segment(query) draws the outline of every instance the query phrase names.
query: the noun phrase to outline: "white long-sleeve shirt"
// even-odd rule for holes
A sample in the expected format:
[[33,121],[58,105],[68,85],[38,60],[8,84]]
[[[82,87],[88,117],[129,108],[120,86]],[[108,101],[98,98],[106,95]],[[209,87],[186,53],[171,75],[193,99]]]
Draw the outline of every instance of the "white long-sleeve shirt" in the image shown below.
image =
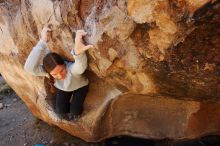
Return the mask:
[[[78,89],[84,86],[88,85],[89,81],[88,80],[83,74],[87,67],[87,57],[85,53],[81,53],[83,54],[77,55],[77,56],[73,54],[73,56],[75,60],[75,62],[67,62],[65,61],[67,73],[65,78],[66,79],[62,80],[55,79],[54,86],[59,89],[65,91],[73,91]],[[47,47],[47,43],[44,41],[40,40],[37,44],[32,50],[27,59],[25,63],[24,68],[26,71],[31,73],[36,76],[44,76],[48,77],[49,76],[47,72],[44,70],[43,65],[42,65],[40,60],[48,53],[50,52],[48,48]]]

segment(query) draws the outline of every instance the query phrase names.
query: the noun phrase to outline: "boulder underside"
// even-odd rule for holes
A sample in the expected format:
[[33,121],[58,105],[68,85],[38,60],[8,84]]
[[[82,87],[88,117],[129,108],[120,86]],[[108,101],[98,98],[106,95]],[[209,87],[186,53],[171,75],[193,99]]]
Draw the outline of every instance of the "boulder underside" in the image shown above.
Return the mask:
[[[210,134],[219,134],[220,130],[220,31],[220,3],[216,0],[175,0],[171,1],[167,0],[94,0],[10,0],[0,1],[0,73],[8,83],[22,99],[34,115],[51,124],[56,125],[73,135],[88,141],[100,141],[109,137],[125,135],[150,139],[160,139],[167,138],[176,140],[190,138],[194,138]],[[75,30],[84,29],[89,33],[84,42],[94,45],[95,48],[87,52],[89,66],[86,74],[90,81],[90,89],[84,105],[84,111],[82,117],[75,122],[68,121],[59,119],[55,113],[51,104],[56,91],[49,80],[45,78],[33,76],[23,70],[24,63],[32,48],[39,39],[39,33],[45,24],[51,24],[53,30],[52,39],[49,43],[49,49],[60,54],[66,59],[73,60],[70,54],[71,49],[74,45]]]

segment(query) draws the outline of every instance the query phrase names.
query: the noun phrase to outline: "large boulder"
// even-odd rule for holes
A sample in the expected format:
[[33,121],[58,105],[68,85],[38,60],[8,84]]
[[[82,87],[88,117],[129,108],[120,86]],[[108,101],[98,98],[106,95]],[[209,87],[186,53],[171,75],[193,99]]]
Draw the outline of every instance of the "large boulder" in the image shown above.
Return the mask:
[[[138,137],[158,139],[168,138],[177,140],[182,139],[199,137],[203,135],[220,133],[220,27],[220,5],[218,0],[175,0],[171,1],[167,0],[72,0],[0,0],[0,72],[7,82],[23,100],[34,115],[51,124],[56,125],[68,132],[87,141],[99,141],[106,138],[119,135],[128,135]],[[90,90],[85,102],[83,116],[78,121],[72,122],[59,119],[52,108],[51,102],[56,91],[48,79],[41,77],[36,77],[24,71],[23,67],[25,61],[33,46],[37,43],[41,29],[46,24],[52,24],[53,37],[49,45],[50,49],[60,54],[66,59],[73,60],[70,51],[74,44],[74,36],[77,29],[84,29],[89,33],[84,42],[95,45],[95,49],[88,51],[89,67],[86,74],[90,81]]]

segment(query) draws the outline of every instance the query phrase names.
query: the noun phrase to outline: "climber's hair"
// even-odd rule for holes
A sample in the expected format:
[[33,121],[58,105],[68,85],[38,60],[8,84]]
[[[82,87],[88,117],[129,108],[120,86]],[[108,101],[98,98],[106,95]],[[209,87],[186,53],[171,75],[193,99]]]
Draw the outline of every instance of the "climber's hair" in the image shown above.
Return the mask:
[[43,66],[46,72],[49,73],[58,65],[64,65],[64,60],[61,56],[56,53],[52,52],[54,53],[48,53],[43,59]]

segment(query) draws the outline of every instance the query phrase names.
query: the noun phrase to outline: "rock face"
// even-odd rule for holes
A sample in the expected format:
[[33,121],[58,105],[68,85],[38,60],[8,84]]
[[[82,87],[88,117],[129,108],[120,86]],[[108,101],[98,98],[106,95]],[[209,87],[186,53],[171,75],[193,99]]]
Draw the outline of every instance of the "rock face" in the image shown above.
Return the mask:
[[[10,0],[4,1],[0,0],[0,72],[7,82],[23,100],[32,112],[36,116],[47,122],[58,126],[68,132],[87,141],[99,141],[106,138],[119,135],[127,135],[146,138],[160,139],[167,138],[178,140],[178,139],[193,138],[203,135],[219,133],[220,129],[220,48],[220,3],[216,0],[170,0],[164,0],[91,0]],[[69,53],[74,44],[74,34],[77,29],[84,29],[89,33],[84,42],[95,45],[95,49],[88,51],[89,65],[87,75],[90,81],[90,91],[86,99],[82,118],[75,122],[71,122],[59,119],[50,106],[50,102],[56,91],[48,79],[33,76],[24,71],[23,66],[26,59],[32,48],[39,39],[39,34],[44,24],[52,24],[53,38],[49,45],[50,49],[60,54],[69,60],[73,59]]]

